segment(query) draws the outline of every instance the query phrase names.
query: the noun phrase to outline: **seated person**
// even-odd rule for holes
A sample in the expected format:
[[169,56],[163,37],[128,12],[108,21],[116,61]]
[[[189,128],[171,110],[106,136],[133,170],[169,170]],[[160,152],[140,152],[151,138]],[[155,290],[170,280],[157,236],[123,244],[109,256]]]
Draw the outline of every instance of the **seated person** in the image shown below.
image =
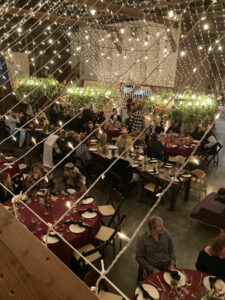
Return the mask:
[[148,143],[147,148],[147,153],[148,157],[152,158],[156,158],[161,160],[163,157],[163,144],[157,138],[157,134],[155,133],[153,133],[151,137],[151,139]]
[[102,147],[106,145],[108,140],[107,132],[106,127],[107,126],[102,126],[101,130],[100,132],[100,129],[97,137]]
[[19,115],[18,114],[13,112],[10,110],[5,117],[5,124],[7,128],[8,128],[10,132],[11,131],[16,128],[18,128],[18,127],[20,123]]
[[110,117],[110,119],[112,119],[114,123],[119,122],[121,123],[122,121],[120,115],[117,114],[117,108],[114,108],[113,111],[113,113]]
[[109,154],[109,146],[108,145],[104,145],[102,148],[101,154],[99,154],[103,157],[107,158]]
[[204,272],[217,277],[223,277],[225,280],[225,233],[220,233],[222,234],[218,235],[212,244],[207,246],[199,253],[196,264],[196,269],[199,271]]
[[95,120],[95,115],[93,111],[92,105],[88,104],[87,104],[84,109],[82,113],[82,119],[84,127],[90,120],[93,124]]
[[65,149],[66,150],[62,151],[67,153],[71,150],[70,143],[73,148],[79,143],[77,143],[78,137],[78,133],[73,130],[68,132],[68,136],[66,137],[64,142],[65,146],[65,148],[67,148],[67,150]]
[[65,190],[70,188],[71,189],[75,189],[76,191],[83,192],[85,191],[85,177],[80,173],[79,169],[75,167],[73,163],[70,162],[65,165],[64,166],[64,174],[63,178],[64,188]]
[[196,140],[200,140],[204,134],[204,132],[201,125],[197,125],[191,134],[192,138]]
[[96,119],[96,123],[99,124],[103,123],[105,120],[105,118],[104,111],[99,111],[97,114]]
[[160,217],[156,216],[151,216],[148,223],[148,227],[149,231],[138,238],[137,242],[136,255],[136,259],[139,264],[141,269],[145,272],[146,277],[153,273],[154,275],[160,271],[164,271],[171,268],[174,268],[176,263],[176,259],[175,255],[174,246],[171,238],[167,230],[164,229],[163,221]]
[[[1,185],[0,186],[0,203],[3,203],[12,198],[14,196],[8,191],[12,191],[10,192],[14,193],[14,187],[12,183],[10,175],[6,172],[2,172],[1,174],[0,172],[0,182],[2,185]],[[3,185],[7,188],[6,190],[3,186],[2,186]]]
[[155,118],[155,122],[152,122],[149,129],[150,131],[150,132],[154,133],[159,134],[162,132],[162,133],[164,132],[164,128],[162,122],[161,123],[161,118],[158,114]]
[[47,117],[45,113],[46,112],[44,112],[40,109],[38,109],[36,114],[36,118],[40,124],[44,126],[45,124],[49,124]]
[[[25,188],[27,189],[37,182],[38,182],[33,188],[33,189],[37,190],[46,188],[55,189],[55,187],[56,183],[52,173],[51,173],[48,175],[46,175],[47,171],[41,164],[37,163],[36,163],[31,166],[31,171],[29,175],[27,177],[25,181]],[[38,181],[43,177],[45,177],[39,182]]]
[[118,138],[115,145],[118,147],[119,154],[121,154],[126,148],[127,150],[131,147],[132,143],[132,139],[128,134],[128,132],[126,128],[122,128],[121,134],[122,133]]
[[75,157],[81,162],[84,167],[86,167],[91,164],[92,157],[88,147],[86,141],[83,141],[84,137],[80,135],[77,135],[76,140],[77,140],[77,144],[81,143],[78,147],[75,152]]
[[214,154],[216,150],[216,148],[214,147],[217,143],[216,137],[215,136],[211,130],[206,136],[201,145],[202,151],[209,154]]
[[166,132],[167,133],[175,133],[180,134],[182,121],[173,123],[172,124],[168,129]]
[[54,104],[51,108],[49,115],[50,117],[50,123],[55,124],[53,125],[58,125],[60,114],[60,113],[59,109],[58,109],[56,104]]
[[[125,159],[119,158],[116,163],[112,166],[110,170],[111,170],[121,177],[122,180],[124,184],[129,184],[137,182],[139,179],[139,175],[136,173],[134,171],[129,161]],[[116,159],[116,157],[115,157],[110,160],[110,164],[112,164]]]
[[91,136],[93,139],[96,135],[97,137],[97,129],[94,133],[93,131],[96,129],[96,128],[92,121],[87,122],[84,126],[84,134],[85,132],[87,136],[88,135],[92,133],[93,132],[93,134]]

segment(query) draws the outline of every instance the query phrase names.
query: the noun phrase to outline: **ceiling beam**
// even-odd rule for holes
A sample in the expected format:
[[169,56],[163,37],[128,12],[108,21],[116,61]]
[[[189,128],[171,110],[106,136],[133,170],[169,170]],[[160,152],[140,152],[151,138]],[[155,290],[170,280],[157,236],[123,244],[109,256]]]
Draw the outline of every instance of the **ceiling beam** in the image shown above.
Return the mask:
[[26,16],[27,18],[31,17],[32,19],[41,20],[49,22],[56,22],[59,24],[63,24],[73,26],[87,26],[87,23],[84,21],[72,18],[67,17],[63,17],[59,16],[56,14],[47,14],[49,13],[39,11],[34,13],[27,9],[22,9],[14,7],[8,7],[6,8],[2,6],[0,6],[0,12],[12,15],[24,17]]
[[175,21],[169,20],[160,16],[156,16],[148,15],[144,14],[140,9],[127,7],[120,5],[107,1],[104,0],[103,2],[100,0],[95,1],[91,0],[67,0],[70,2],[76,4],[74,5],[84,6],[84,5],[89,8],[94,8],[98,10],[103,11],[107,10],[112,11],[113,14],[118,15],[118,14],[136,19],[139,19],[148,21],[152,21],[158,23],[162,23],[166,25],[170,25],[175,23]]

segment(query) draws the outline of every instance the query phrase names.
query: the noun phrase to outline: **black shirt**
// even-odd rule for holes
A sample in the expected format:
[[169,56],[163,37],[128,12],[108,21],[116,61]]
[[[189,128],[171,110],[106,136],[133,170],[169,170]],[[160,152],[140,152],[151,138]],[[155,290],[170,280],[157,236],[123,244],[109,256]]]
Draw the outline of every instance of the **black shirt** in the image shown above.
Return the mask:
[[225,279],[225,259],[222,259],[217,256],[213,255],[211,256],[206,253],[204,249],[199,253],[198,258],[196,264],[196,268],[199,272],[200,271],[219,277],[224,277]]
[[161,159],[163,156],[163,146],[161,142],[162,141],[155,140],[151,140],[148,145],[148,151],[147,149],[148,155],[149,157],[153,157],[159,159]]

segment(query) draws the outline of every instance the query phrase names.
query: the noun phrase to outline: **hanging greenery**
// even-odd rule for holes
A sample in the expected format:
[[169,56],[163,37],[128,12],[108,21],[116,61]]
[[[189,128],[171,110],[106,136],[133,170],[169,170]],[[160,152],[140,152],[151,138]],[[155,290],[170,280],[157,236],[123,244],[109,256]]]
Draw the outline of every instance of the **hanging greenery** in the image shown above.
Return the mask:
[[[13,88],[16,89],[16,94],[19,98],[23,98],[30,99],[29,102],[34,102],[40,95],[44,95],[45,96],[50,100],[55,94],[60,92],[60,83],[50,75],[49,74],[47,78],[29,77],[25,76],[18,76],[13,83]],[[27,95],[29,95],[29,98],[26,98]]]
[[[200,124],[205,127],[212,122],[216,112],[217,103],[215,97],[212,95],[208,95],[201,93],[194,93],[188,88],[184,93],[174,97],[172,93],[171,92],[167,93],[165,92],[160,95],[156,94],[152,96],[145,99],[144,102],[146,111],[153,114],[153,116],[159,115],[164,118],[170,119],[172,123],[177,123],[182,121],[182,123],[185,127],[189,129],[195,125]],[[172,105],[167,107],[168,101],[173,98]]]
[[102,110],[106,105],[109,100],[110,99],[115,97],[115,92],[111,89],[104,87],[89,87],[81,88],[77,86],[73,84],[68,86],[65,89],[64,99],[78,109],[86,105],[91,103],[95,105],[95,106],[98,110]]

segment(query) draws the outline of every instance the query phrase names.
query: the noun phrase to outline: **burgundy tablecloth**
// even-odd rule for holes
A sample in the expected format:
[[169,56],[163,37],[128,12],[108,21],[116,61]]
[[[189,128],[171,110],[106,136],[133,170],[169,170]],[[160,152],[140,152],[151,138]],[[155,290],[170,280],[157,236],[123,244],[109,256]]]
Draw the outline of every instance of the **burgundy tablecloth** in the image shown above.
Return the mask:
[[107,129],[107,134],[109,138],[116,137],[118,137],[121,133],[121,126],[115,125],[110,125],[112,126],[108,126]]
[[185,157],[186,157],[190,156],[195,147],[195,146],[191,144],[189,139],[188,137],[174,136],[168,135],[164,135],[166,136],[162,136],[160,139],[164,145],[163,149],[164,153],[164,157],[167,159],[170,156],[181,155]]
[[[60,229],[55,228],[60,231],[65,239],[73,246],[77,249],[93,241],[96,234],[99,229],[100,225],[100,219],[98,215],[92,219],[82,219],[79,213],[76,214],[76,221],[81,221],[87,224],[93,228],[87,229],[83,232],[79,234],[75,234],[71,233],[68,229],[69,225],[63,223],[68,220],[72,220],[72,212],[64,218],[62,226]],[[52,206],[49,215],[44,215],[44,197],[38,196],[32,196],[32,203],[28,204],[30,208],[38,214],[41,218],[47,222],[52,224],[68,209],[67,205],[67,201],[73,201],[73,197],[59,194],[57,197],[55,202],[52,202]],[[40,240],[47,230],[47,226],[40,221],[24,206],[20,205],[19,210],[18,208],[19,219],[26,227],[31,228],[31,224],[34,220],[37,222],[36,229],[34,233]],[[73,251],[70,247],[61,241],[54,244],[48,244],[48,248],[54,252],[66,265],[70,266],[71,264],[72,253]],[[98,211],[98,207],[95,201],[88,205],[81,205],[79,210],[84,210],[90,207]],[[11,200],[4,203],[4,205],[12,206]]]
[[[3,172],[5,172],[9,173],[11,177],[15,175],[15,174],[20,172],[19,167],[17,163],[14,163],[12,162],[16,160],[16,158],[8,159],[3,158],[5,157],[1,157],[0,162],[0,171],[6,168],[7,167],[7,169]],[[5,166],[4,163],[12,163],[12,165],[8,166]]]
[[[203,273],[195,270],[181,269],[177,269],[184,273],[192,285],[188,286],[187,287],[187,291],[183,291],[184,298],[181,299],[188,300],[193,299],[200,300],[200,294],[204,291],[203,282],[203,278],[209,274]],[[172,293],[170,286],[166,283],[163,277],[164,272],[159,272],[158,274],[154,274],[150,276],[141,283],[144,284],[150,284],[157,288],[161,289],[159,290],[158,291],[160,296],[160,300],[166,299],[171,300],[175,299],[177,295]],[[133,300],[135,296],[134,293],[131,298],[131,300]]]

